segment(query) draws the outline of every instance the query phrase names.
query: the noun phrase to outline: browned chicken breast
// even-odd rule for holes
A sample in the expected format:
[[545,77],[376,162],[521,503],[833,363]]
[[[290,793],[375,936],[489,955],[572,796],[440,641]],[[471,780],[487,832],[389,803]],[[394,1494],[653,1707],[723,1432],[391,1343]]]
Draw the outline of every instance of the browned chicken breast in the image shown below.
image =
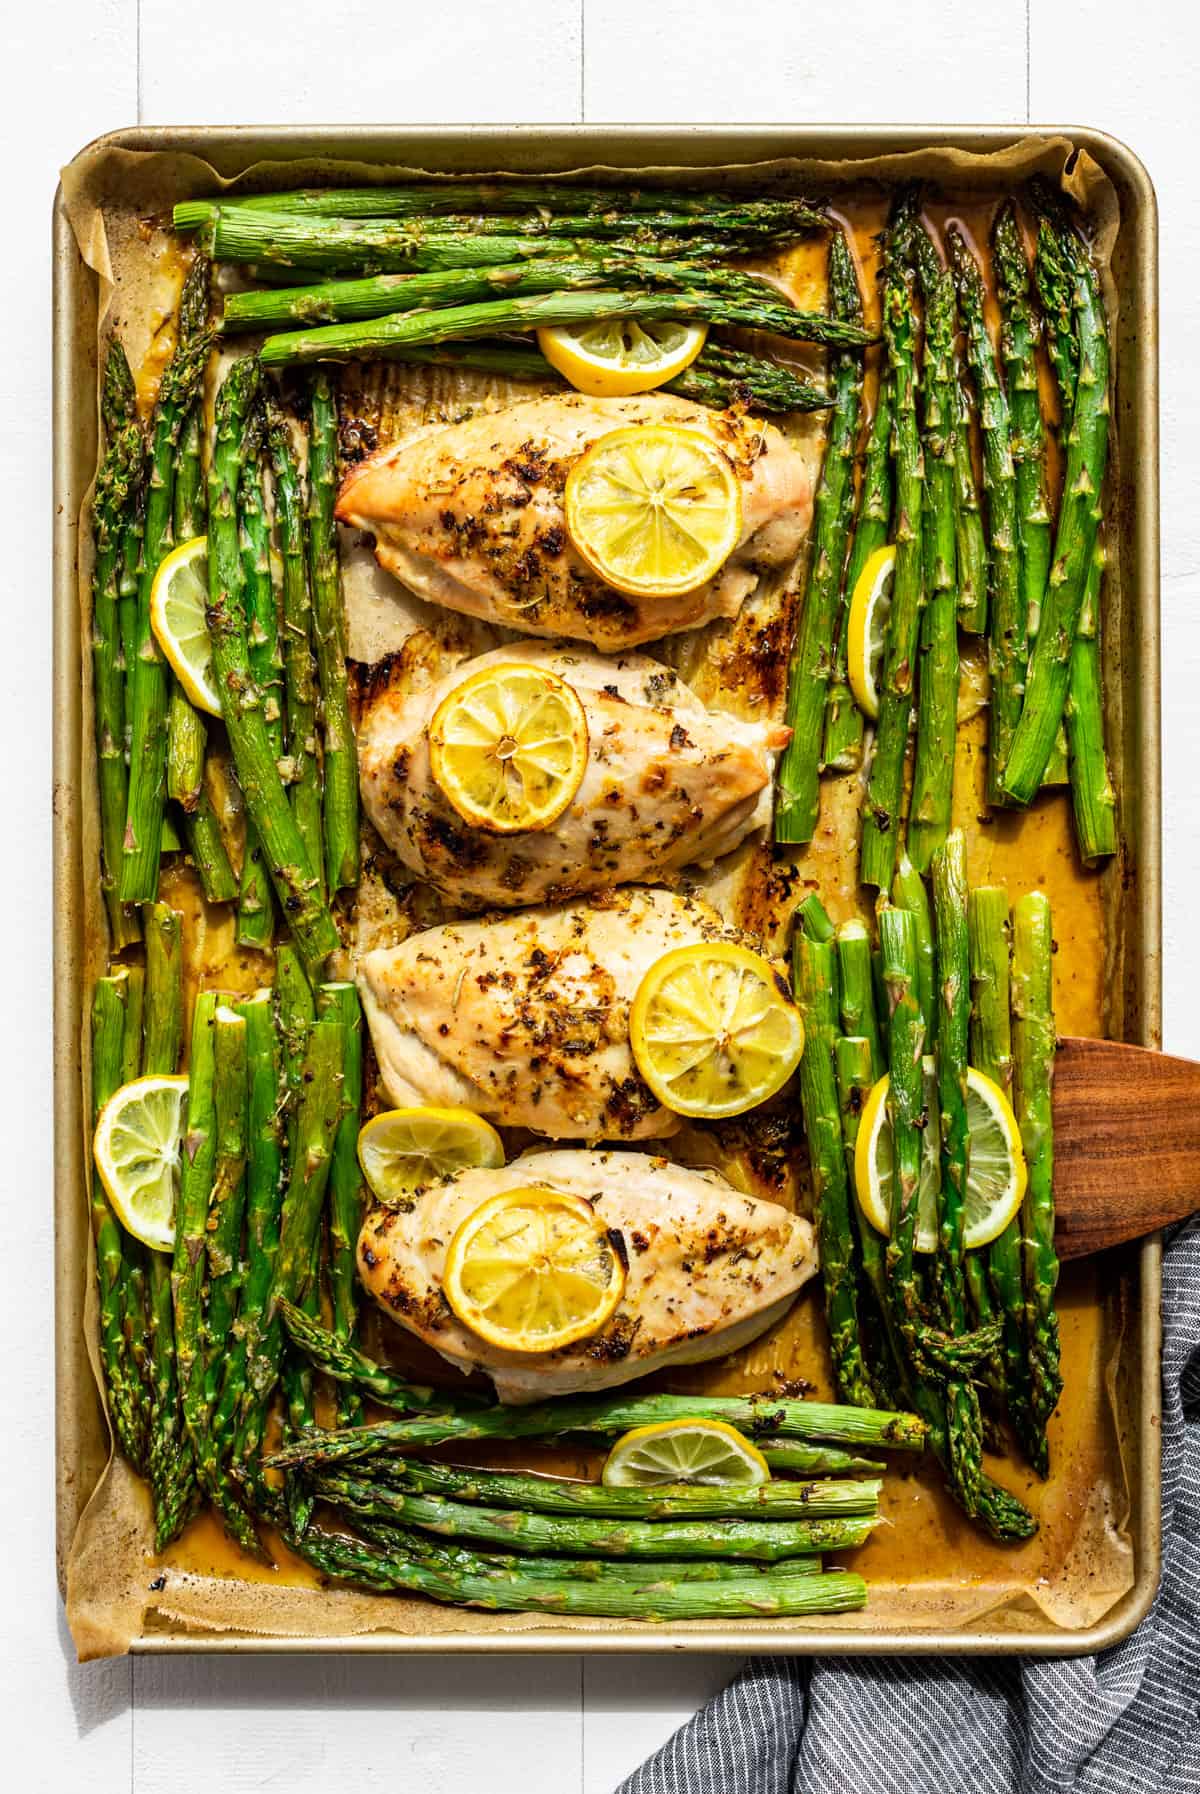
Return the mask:
[[[775,427],[753,419],[719,413],[682,399],[654,394],[607,400],[573,393],[530,400],[453,425],[424,427],[348,473],[336,506],[339,519],[373,534],[379,562],[418,595],[453,610],[540,636],[562,636],[614,652],[737,612],[764,568],[785,565],[795,557],[809,527],[812,494],[804,461]],[[638,423],[678,424],[714,439],[731,458],[741,479],[743,526],[740,542],[717,578],[687,594],[657,598],[627,597],[604,584],[572,549],[562,509],[565,481],[573,463],[602,435]]]
[[[499,1170],[468,1170],[423,1194],[408,1213],[378,1207],[368,1214],[359,1238],[358,1261],[364,1285],[386,1312],[465,1372],[480,1369],[492,1377],[501,1402],[522,1403],[574,1392],[603,1390],[668,1366],[705,1361],[737,1350],[779,1320],[816,1267],[812,1226],[780,1206],[741,1194],[714,1172],[691,1170],[639,1152],[560,1150],[533,1153]],[[500,1191],[542,1185],[584,1197],[623,1239],[629,1268],[621,1302],[598,1334],[546,1354],[509,1353],[476,1335],[453,1314],[441,1294],[447,1250],[458,1225],[481,1203]]]
[[396,1105],[464,1105],[501,1126],[526,1128],[557,1139],[662,1138],[676,1131],[679,1118],[659,1104],[637,1073],[628,1035],[629,1009],[645,971],[667,951],[705,939],[738,938],[707,905],[664,890],[629,886],[599,901],[525,911],[487,921],[449,924],[413,935],[399,946],[371,951],[359,963],[358,982],[386,1095]]
[[[671,670],[637,653],[611,661],[585,649],[526,642],[466,661],[435,686],[416,692],[377,681],[364,700],[358,738],[360,776],[365,805],[372,822],[406,866],[460,906],[513,907],[654,878],[689,864],[709,864],[737,846],[753,828],[769,822],[774,754],[789,738],[782,725],[748,723],[708,709]],[[430,775],[428,723],[447,694],[488,665],[530,663],[552,670],[572,686],[582,701],[590,740],[587,769],[572,802],[550,827],[513,835],[490,834],[464,823]]]

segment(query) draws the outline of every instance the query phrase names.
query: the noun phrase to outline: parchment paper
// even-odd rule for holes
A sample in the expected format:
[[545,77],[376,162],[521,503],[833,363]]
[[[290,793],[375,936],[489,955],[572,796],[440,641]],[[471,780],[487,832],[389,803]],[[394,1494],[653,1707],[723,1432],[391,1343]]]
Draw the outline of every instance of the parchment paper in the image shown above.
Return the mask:
[[[1039,1512],[1039,1535],[1021,1547],[1000,1547],[979,1536],[945,1496],[936,1467],[897,1464],[885,1483],[882,1529],[848,1560],[871,1580],[868,1610],[815,1622],[852,1632],[1016,1624],[1033,1612],[1066,1629],[1094,1623],[1133,1583],[1118,1381],[1123,1341],[1119,1277],[1111,1266],[1069,1265],[1061,1287],[1065,1395],[1050,1430],[1054,1475],[1045,1487],[1004,1459],[988,1466]],[[615,1622],[480,1613],[326,1587],[285,1552],[274,1572],[238,1559],[206,1515],[160,1560],[153,1555],[148,1492],[118,1456],[111,1457],[82,1515],[68,1560],[66,1612],[81,1659],[113,1654],[165,1632],[314,1640],[372,1634],[452,1638],[461,1633],[610,1633],[625,1630]],[[1044,799],[1028,816],[987,820],[982,798],[984,673],[978,652],[965,658],[955,822],[967,828],[972,879],[1006,881],[1012,896],[1041,884],[1054,902],[1057,939],[1056,1002],[1060,1032],[1121,1034],[1117,866],[1100,876],[1077,870],[1064,795]],[[171,315],[183,267],[167,228],[174,200],[213,194],[229,184],[192,154],[126,151],[101,144],[63,171],[64,194],[82,255],[100,279],[100,342],[117,329],[140,376],[144,403],[172,345]],[[872,234],[886,217],[889,182],[921,174],[940,188],[935,217],[958,216],[981,233],[991,201],[1038,169],[1062,182],[1090,211],[1113,324],[1117,297],[1108,269],[1119,223],[1116,193],[1094,161],[1063,138],[1031,138],[996,156],[943,149],[850,162],[782,161],[717,170],[647,170],[688,184],[760,190],[781,186],[827,194],[855,232],[866,293],[875,294]],[[711,873],[687,880],[731,917],[779,944],[795,902],[817,888],[837,922],[858,911],[854,846],[860,779],[824,779],[820,825],[812,845],[774,863],[768,845],[753,842]],[[800,568],[763,586],[733,623],[718,623],[650,649],[673,663],[708,703],[743,715],[780,715]],[[403,676],[422,682],[501,638],[485,625],[435,611],[378,571],[366,545],[342,535],[351,656],[368,664],[395,652]],[[342,425],[365,425],[381,445],[417,423],[501,405],[541,389],[452,371],[365,367],[342,376]],[[810,1196],[787,1107],[716,1130],[691,1129],[672,1145],[677,1157],[720,1165],[740,1186],[805,1206]],[[741,1353],[674,1379],[672,1387],[719,1393],[771,1387],[775,1375],[804,1376],[826,1397],[832,1389],[819,1300],[809,1289],[779,1328]],[[169,896],[183,910],[191,979],[223,988],[253,988],[269,962],[233,949],[231,928],[203,905],[186,873]],[[441,919],[435,899],[398,896],[374,870],[364,879],[352,952]],[[314,161],[253,165],[233,187],[249,190],[423,176],[421,170]],[[805,247],[765,263],[803,303],[823,302],[823,256]],[[105,933],[98,881],[86,879],[88,983],[104,969]],[[1106,649],[1120,640],[1120,543],[1111,541],[1105,604]],[[395,1327],[372,1319],[368,1344],[381,1356],[428,1367]],[[80,532],[80,626],[86,642],[90,613],[90,511],[85,503]],[[784,426],[818,472],[824,424],[799,417]],[[90,1269],[83,1332],[93,1372],[98,1372],[95,1281]],[[99,863],[95,807],[84,822],[84,866]],[[1118,678],[1107,689],[1111,740],[1120,742]],[[85,729],[83,789],[96,789],[92,735]],[[819,371],[820,353],[777,343],[774,348]],[[82,1088],[91,1088],[86,1022],[81,1017]]]

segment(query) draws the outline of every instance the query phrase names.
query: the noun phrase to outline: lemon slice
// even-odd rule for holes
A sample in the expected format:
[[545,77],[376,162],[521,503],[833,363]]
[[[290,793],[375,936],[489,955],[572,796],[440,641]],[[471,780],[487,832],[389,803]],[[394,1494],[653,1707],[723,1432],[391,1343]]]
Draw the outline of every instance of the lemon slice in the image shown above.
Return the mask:
[[405,1198],[424,1186],[469,1168],[497,1168],[505,1163],[504,1147],[497,1133],[483,1118],[464,1108],[411,1107],[391,1110],[371,1118],[358,1133],[358,1155],[363,1174],[373,1194],[384,1203]]
[[608,1487],[651,1487],[664,1484],[697,1484],[728,1487],[755,1487],[770,1480],[770,1469],[762,1453],[734,1427],[720,1420],[683,1419],[636,1427],[617,1440],[604,1465],[600,1481]]
[[504,1349],[519,1352],[550,1352],[599,1331],[617,1307],[624,1289],[625,1270],[609,1232],[591,1205],[580,1197],[541,1186],[504,1191],[484,1202],[461,1223],[449,1245],[444,1276],[444,1294],[457,1317],[478,1336]]
[[[1026,1165],[1016,1118],[1000,1086],[980,1072],[969,1067],[967,1106],[970,1153],[964,1216],[964,1244],[967,1249],[982,1246],[997,1238],[1019,1210],[1026,1186]],[[890,1079],[885,1075],[873,1088],[863,1109],[855,1155],[855,1183],[860,1209],[879,1233],[889,1235],[893,1159],[892,1132],[886,1102]],[[931,1253],[937,1249],[937,1200],[941,1189],[939,1131],[932,1124],[924,1129],[915,1245],[918,1252]],[[926,1110],[931,1118],[939,1115],[936,1060],[928,1055],[923,1062]]]
[[662,1104],[676,1113],[702,1118],[738,1115],[776,1093],[797,1068],[803,1051],[804,1030],[800,1014],[783,983],[766,959],[736,943],[712,942],[676,948],[655,962],[641,980],[630,1013],[630,1044],[641,1076]]
[[563,813],[577,792],[587,765],[589,745],[586,715],[575,691],[557,674],[537,666],[510,663],[484,668],[455,687],[441,702],[429,725],[430,766],[434,780],[462,820],[491,833],[508,834],[545,829]]
[[207,536],[199,536],[179,545],[167,555],[155,575],[151,596],[151,627],[161,650],[193,705],[211,715],[221,716],[221,704],[213,678],[211,643],[206,618],[208,599]]
[[699,432],[668,426],[623,427],[597,440],[575,465],[565,485],[565,515],[572,543],[594,572],[612,588],[633,595],[666,596],[693,591],[714,577],[737,544],[743,523],[738,476],[722,450]]
[[174,1224],[188,1083],[186,1076],[157,1075],[140,1078],[119,1088],[101,1110],[93,1141],[94,1162],[110,1202],[123,1227],[147,1246],[165,1252],[174,1248]]
[[642,323],[635,319],[597,319],[573,325],[541,328],[536,335],[544,358],[578,391],[594,396],[626,396],[654,390],[684,370],[699,356],[707,336],[707,326],[666,320]]
[[879,712],[878,684],[882,666],[887,625],[891,609],[895,556],[895,545],[886,545],[870,556],[861,571],[852,594],[847,623],[847,663],[850,686],[857,705],[869,719],[877,719]]

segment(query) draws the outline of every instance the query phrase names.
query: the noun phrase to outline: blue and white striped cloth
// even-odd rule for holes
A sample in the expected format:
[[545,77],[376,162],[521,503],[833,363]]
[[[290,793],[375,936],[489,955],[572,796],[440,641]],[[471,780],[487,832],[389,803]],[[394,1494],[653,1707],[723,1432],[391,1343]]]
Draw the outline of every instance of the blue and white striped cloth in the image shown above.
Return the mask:
[[1164,1261],[1163,1578],[1152,1612],[1131,1638],[1097,1657],[1054,1661],[989,1660],[758,1659],[623,1784],[619,1794],[1066,1794],[1200,1794],[1200,1220],[1175,1232]]

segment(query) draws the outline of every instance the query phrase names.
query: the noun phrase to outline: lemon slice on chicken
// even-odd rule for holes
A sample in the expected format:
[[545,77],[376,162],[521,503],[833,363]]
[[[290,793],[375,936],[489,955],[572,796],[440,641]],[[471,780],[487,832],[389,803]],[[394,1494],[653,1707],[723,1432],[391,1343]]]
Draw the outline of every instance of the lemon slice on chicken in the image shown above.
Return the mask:
[[661,1104],[678,1114],[717,1119],[742,1113],[776,1093],[797,1068],[803,1051],[804,1031],[800,1014],[786,986],[766,959],[738,943],[701,942],[670,951],[652,965],[638,987],[630,1013],[630,1041],[639,1073]]
[[698,432],[666,425],[638,425],[615,430],[596,441],[574,466],[565,485],[565,512],[568,531],[575,548],[597,576],[616,590],[636,596],[671,596],[695,590],[714,578],[739,541],[742,525],[740,484],[730,460],[717,445]]
[[456,1230],[448,1250],[443,1280],[444,1295],[460,1321],[483,1339],[507,1351],[536,1353],[553,1351],[599,1331],[617,1307],[624,1289],[626,1269],[609,1232],[589,1202],[573,1194],[539,1185],[501,1192],[476,1208]]
[[591,396],[610,397],[634,395],[656,389],[683,371],[701,354],[707,335],[707,325],[668,320],[646,321],[610,318],[540,329],[536,334],[543,356],[577,390]]
[[[963,1213],[964,1247],[971,1250],[997,1238],[1020,1208],[1028,1177],[1018,1123],[1003,1090],[992,1080],[972,1067],[968,1071],[967,1115],[970,1145],[967,1187]],[[855,1155],[855,1183],[859,1204],[868,1221],[881,1234],[889,1236],[893,1162],[892,1130],[886,1107],[890,1078],[885,1075],[872,1089],[863,1108]],[[928,1124],[923,1131],[915,1250],[930,1254],[938,1249],[937,1206],[941,1185],[938,1126]],[[933,1123],[939,1113],[936,1060],[930,1055],[923,1060],[926,1112]]]
[[576,794],[587,765],[589,746],[586,714],[575,690],[553,671],[533,665],[506,664],[484,668],[455,687],[442,701],[429,724],[430,769],[437,785],[463,821],[492,834],[507,834],[545,829],[561,815]]

